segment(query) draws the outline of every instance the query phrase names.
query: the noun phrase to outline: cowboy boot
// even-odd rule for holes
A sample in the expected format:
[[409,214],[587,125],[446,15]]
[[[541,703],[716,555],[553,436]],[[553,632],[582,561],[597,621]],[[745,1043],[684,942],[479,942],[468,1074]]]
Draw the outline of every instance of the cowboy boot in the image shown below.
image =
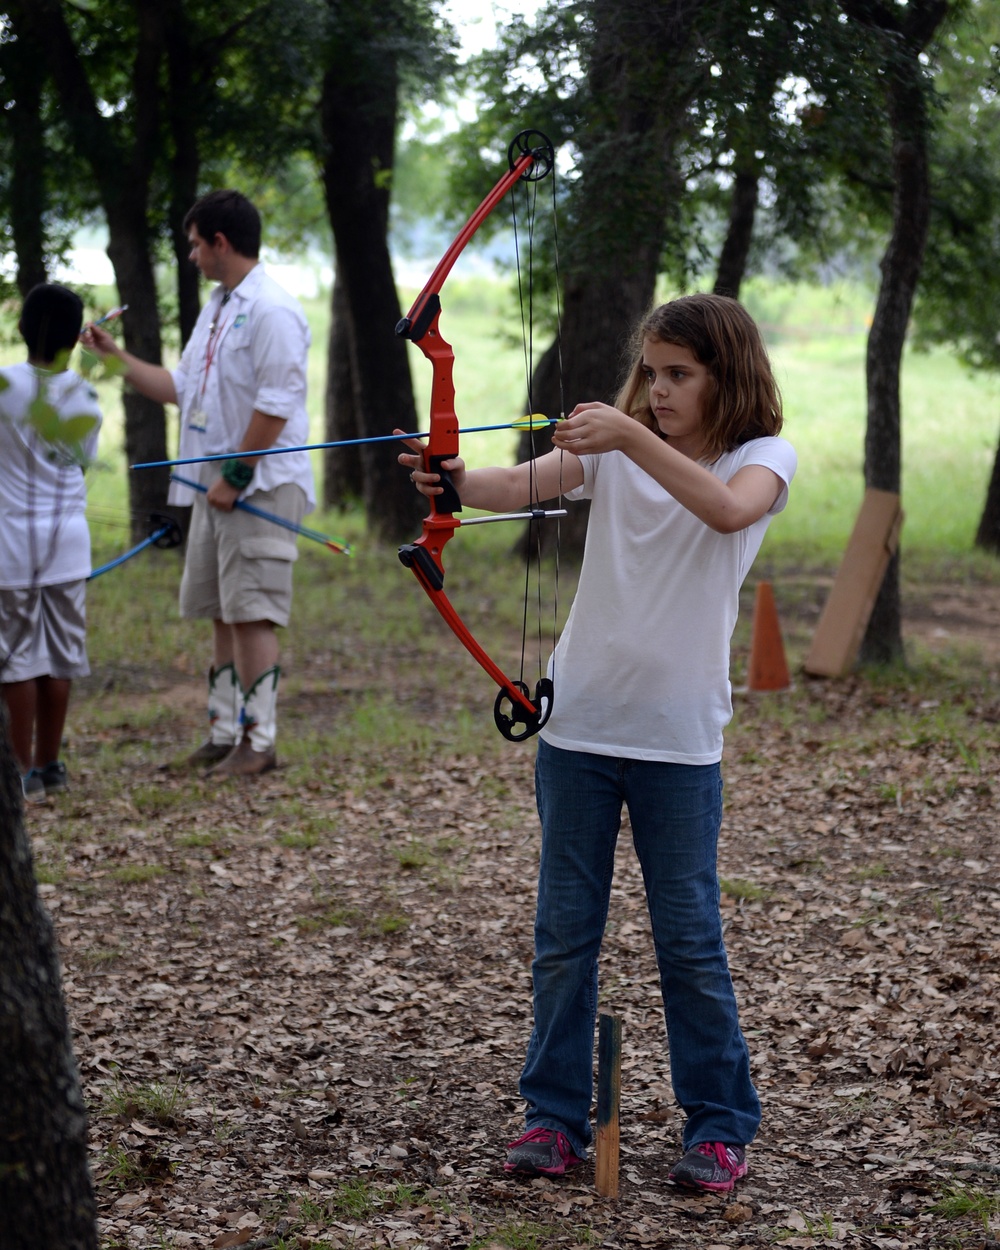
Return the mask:
[[241,738],[241,727],[242,693],[233,663],[228,663],[217,669],[209,669],[208,715],[210,724],[210,736],[193,752],[188,756],[185,762],[188,767],[208,767],[218,763],[230,753]]
[[223,760],[208,772],[213,777],[255,776],[274,769],[277,763],[275,746],[276,738],[276,712],[277,690],[280,668],[274,665],[258,677],[249,690],[244,693],[241,719],[243,731],[241,741]]

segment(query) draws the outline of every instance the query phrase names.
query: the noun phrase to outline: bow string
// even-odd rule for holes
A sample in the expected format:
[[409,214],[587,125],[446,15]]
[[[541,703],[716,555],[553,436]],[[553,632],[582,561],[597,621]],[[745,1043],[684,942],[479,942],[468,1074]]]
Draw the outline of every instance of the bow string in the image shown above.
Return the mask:
[[[444,548],[461,524],[462,502],[443,463],[458,456],[460,428],[455,411],[454,351],[440,331],[441,290],[458,257],[487,218],[520,181],[535,183],[551,174],[555,161],[554,147],[542,132],[527,129],[516,136],[508,150],[508,168],[453,240],[407,314],[397,325],[395,333],[410,340],[433,366],[429,429],[422,453],[425,470],[438,475],[442,493],[429,497],[430,513],[423,519],[421,537],[399,549],[399,559],[411,570],[450,629],[499,687],[494,707],[494,720],[503,737],[518,742],[536,733],[545,725],[553,705],[553,685],[549,677],[541,677],[532,694],[523,679],[509,677],[474,638],[445,592]],[[538,518],[547,515],[538,507],[526,514]]]

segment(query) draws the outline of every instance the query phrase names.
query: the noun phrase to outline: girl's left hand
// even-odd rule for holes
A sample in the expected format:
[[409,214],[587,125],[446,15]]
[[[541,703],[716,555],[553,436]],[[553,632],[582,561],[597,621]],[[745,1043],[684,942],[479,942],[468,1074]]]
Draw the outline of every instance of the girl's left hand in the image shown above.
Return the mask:
[[[428,473],[424,470],[423,445],[418,439],[403,439],[404,445],[411,450],[397,455],[397,462],[404,467],[410,469],[410,480],[419,492],[429,498],[442,494],[445,490],[441,483],[441,475]],[[441,469],[450,475],[453,488],[458,491],[465,479],[465,462],[459,457],[441,462]],[[403,431],[396,428],[392,434],[401,435]]]
[[615,450],[624,450],[632,433],[641,426],[625,413],[604,403],[588,402],[578,404],[566,418],[553,427],[552,442],[557,449],[579,455],[594,454]]

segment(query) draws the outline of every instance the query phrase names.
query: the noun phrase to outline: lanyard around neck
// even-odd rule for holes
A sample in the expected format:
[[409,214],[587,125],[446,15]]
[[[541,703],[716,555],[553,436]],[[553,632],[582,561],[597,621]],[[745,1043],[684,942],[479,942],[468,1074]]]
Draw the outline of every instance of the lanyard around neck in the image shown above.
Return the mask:
[[231,292],[226,291],[223,295],[220,305],[209,327],[209,335],[205,351],[203,377],[200,396],[204,397],[211,367],[217,353],[223,330],[227,324],[225,320],[220,321],[222,311],[231,298]]

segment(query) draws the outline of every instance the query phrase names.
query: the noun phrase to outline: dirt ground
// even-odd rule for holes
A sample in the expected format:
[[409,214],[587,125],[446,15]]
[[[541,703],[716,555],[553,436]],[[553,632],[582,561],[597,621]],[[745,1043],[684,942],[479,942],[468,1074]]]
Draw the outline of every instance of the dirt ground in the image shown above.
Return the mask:
[[[602,967],[602,1007],[623,1020],[620,1196],[598,1196],[591,1162],[564,1181],[513,1182],[501,1171],[505,1144],[522,1130],[517,1078],[530,1025],[531,921],[538,845],[528,744],[445,756],[393,744],[335,759],[298,757],[257,783],[215,785],[164,767],[198,740],[201,684],[167,669],[124,693],[94,683],[76,706],[72,791],[28,813],[43,895],[56,924],[76,1049],[89,1106],[103,1247],[443,1247],[844,1247],[1000,1247],[1000,895],[996,888],[1000,789],[1000,587],[924,587],[907,602],[907,634],[933,654],[978,656],[978,676],[961,689],[796,678],[793,692],[742,699],[726,745],[727,806],[720,857],[727,944],[765,1116],[747,1179],[730,1197],[687,1195],[665,1180],[679,1149],[681,1118],[672,1098],[655,970],[636,859],[623,830]],[[346,720],[358,704],[318,656],[283,708],[285,732]],[[813,627],[826,590],[817,582],[782,626],[796,655]],[[474,681],[476,713],[486,715],[482,686]]]

